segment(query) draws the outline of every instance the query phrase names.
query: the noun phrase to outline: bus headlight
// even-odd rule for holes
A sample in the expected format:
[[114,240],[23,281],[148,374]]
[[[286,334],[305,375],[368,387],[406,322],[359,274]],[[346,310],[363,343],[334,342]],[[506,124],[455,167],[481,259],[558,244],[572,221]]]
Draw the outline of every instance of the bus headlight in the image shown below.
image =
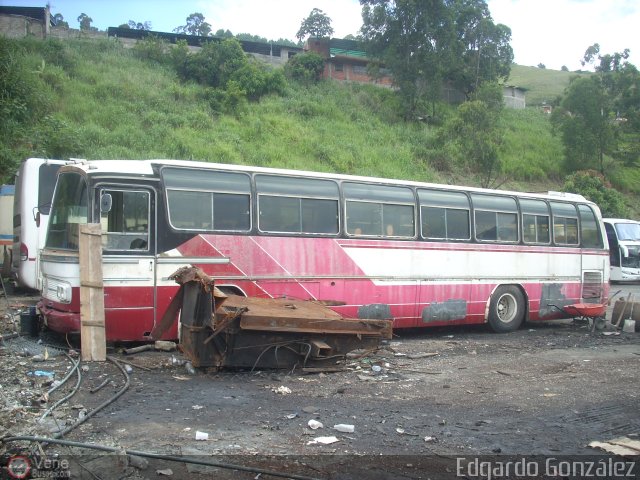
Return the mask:
[[61,283],[56,286],[56,295],[58,300],[62,303],[71,303],[71,286],[65,283],[63,284]]
[[44,298],[62,303],[71,303],[72,297],[72,289],[69,283],[55,279],[44,277],[42,281],[42,294]]

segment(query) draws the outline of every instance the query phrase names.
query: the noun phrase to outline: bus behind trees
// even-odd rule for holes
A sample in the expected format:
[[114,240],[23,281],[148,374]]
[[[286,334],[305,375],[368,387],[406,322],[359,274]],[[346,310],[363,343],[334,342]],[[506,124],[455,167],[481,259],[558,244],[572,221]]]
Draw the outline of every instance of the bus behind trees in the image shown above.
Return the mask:
[[[216,279],[216,286],[227,293],[268,298],[285,297],[316,301],[349,318],[392,319],[394,328],[400,328],[487,323],[495,332],[513,332],[524,323],[562,317],[561,306],[577,303],[604,303],[608,295],[609,255],[599,208],[579,195],[555,193],[535,194],[342,175],[184,161],[150,160],[142,161],[90,161],[61,167],[52,206],[48,235],[42,257],[43,287],[39,307],[49,328],[59,332],[80,331],[78,241],[79,225],[88,222],[102,224],[106,332],[108,340],[143,340],[163,316],[178,287],[167,277],[180,267],[194,264]],[[165,338],[176,338],[176,328],[165,333]]]

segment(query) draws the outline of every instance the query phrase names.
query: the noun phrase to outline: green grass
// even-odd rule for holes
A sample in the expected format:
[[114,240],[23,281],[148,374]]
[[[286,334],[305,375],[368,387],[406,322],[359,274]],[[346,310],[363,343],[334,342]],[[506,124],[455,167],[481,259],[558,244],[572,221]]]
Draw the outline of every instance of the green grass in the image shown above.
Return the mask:
[[[44,82],[51,107],[51,116],[40,136],[50,141],[63,158],[110,159],[180,159],[262,166],[478,186],[479,180],[434,146],[433,140],[438,127],[421,123],[408,123],[400,119],[394,94],[391,90],[368,85],[344,84],[328,81],[308,86],[290,83],[282,95],[269,95],[233,115],[221,115],[212,110],[209,91],[204,86],[181,82],[172,68],[141,60],[114,40],[104,41],[73,40],[55,44],[28,40],[31,62]],[[506,134],[499,153],[503,170],[500,180],[504,188],[527,190],[559,189],[562,183],[563,152],[560,139],[553,135],[548,117],[534,107],[523,110],[505,110],[502,120]],[[515,66],[511,82],[528,88],[528,103],[560,94],[568,83],[571,73]],[[639,177],[637,169],[617,175],[617,181],[636,192]],[[439,106],[440,113],[452,115],[453,107]],[[38,54],[46,59],[43,69]],[[0,172],[8,179],[12,172]]]
[[513,64],[510,76],[506,83],[526,89],[526,104],[532,106],[538,106],[545,103],[549,104],[562,94],[572,78],[576,76],[585,75],[590,75],[587,73],[569,72],[517,65]]

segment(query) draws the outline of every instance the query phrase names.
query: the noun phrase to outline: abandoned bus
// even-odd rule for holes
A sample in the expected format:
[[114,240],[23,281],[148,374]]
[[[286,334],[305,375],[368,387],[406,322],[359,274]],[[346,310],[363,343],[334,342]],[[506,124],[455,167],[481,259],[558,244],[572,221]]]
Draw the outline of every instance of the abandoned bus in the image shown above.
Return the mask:
[[[79,224],[89,222],[102,224],[103,264],[106,334],[108,340],[142,340],[162,317],[179,286],[167,278],[181,266],[196,265],[212,276],[223,291],[248,296],[310,299],[325,304],[343,316],[353,318],[393,319],[394,328],[488,323],[497,333],[515,330],[524,322],[558,318],[560,306],[581,302],[604,302],[608,293],[609,257],[599,208],[576,194],[533,194],[287,170],[168,160],[140,161],[91,161],[62,167],[55,192],[46,244],[42,257],[43,287],[40,309],[49,328],[62,332],[80,331],[78,242]],[[163,338],[176,338],[175,326]]]
[[640,281],[640,222],[634,220],[611,218],[603,218],[610,249],[610,280],[613,282],[619,282]]
[[30,158],[21,163],[15,179],[15,194],[13,206],[13,250],[12,269],[19,286],[39,290],[41,281],[39,259],[39,253],[44,245],[49,212],[58,170],[65,162],[60,160],[52,160],[36,158]]

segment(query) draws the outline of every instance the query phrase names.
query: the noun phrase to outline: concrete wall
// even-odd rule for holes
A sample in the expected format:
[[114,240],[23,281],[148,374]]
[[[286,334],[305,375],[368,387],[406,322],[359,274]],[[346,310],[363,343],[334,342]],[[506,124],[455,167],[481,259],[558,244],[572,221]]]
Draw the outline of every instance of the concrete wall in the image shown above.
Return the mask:
[[526,100],[525,93],[522,89],[512,86],[503,86],[503,96],[506,108],[519,109],[524,109],[526,106]]
[[13,15],[0,15],[0,31],[5,37],[12,38],[22,38],[28,36],[34,36],[38,38],[45,38],[47,34],[46,28],[40,21],[23,16]]
[[49,38],[66,39],[75,39],[80,38],[99,39],[108,38],[107,32],[101,31],[82,31],[78,29],[69,28],[65,27],[50,27]]

